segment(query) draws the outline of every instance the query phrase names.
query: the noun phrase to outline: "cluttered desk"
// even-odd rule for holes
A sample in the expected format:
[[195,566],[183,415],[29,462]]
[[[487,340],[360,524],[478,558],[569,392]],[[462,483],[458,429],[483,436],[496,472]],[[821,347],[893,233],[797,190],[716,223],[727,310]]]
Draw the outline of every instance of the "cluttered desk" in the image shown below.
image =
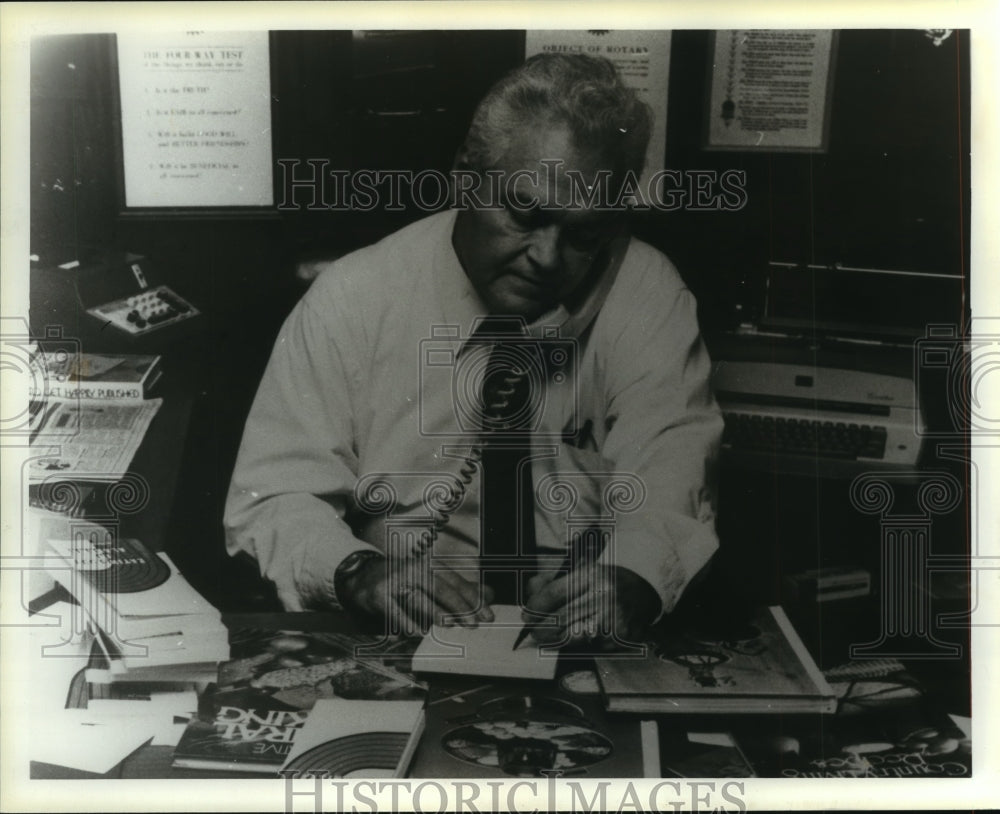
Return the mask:
[[32,646],[40,655],[51,647],[72,658],[40,658],[31,703],[40,723],[30,753],[33,778],[207,778],[300,776],[519,777],[810,777],[965,776],[971,772],[970,723],[953,698],[921,681],[919,665],[892,658],[868,658],[820,667],[783,607],[712,601],[662,620],[644,639],[609,653],[539,647],[516,606],[496,605],[494,622],[473,627],[434,627],[423,637],[387,637],[342,613],[223,614],[197,592],[165,551],[162,536],[191,396],[159,380],[161,361],[156,355],[63,354],[49,341],[43,346],[47,388],[33,403],[32,539],[43,549],[48,574],[32,588]]
[[[725,420],[718,501],[709,493],[714,454],[666,449],[659,458],[664,471],[692,462],[690,478],[664,477],[647,505],[672,505],[668,491],[717,536],[745,595],[701,584],[688,603],[616,650],[541,647],[516,606],[497,602],[494,621],[391,638],[344,613],[259,613],[241,583],[224,578],[222,503],[247,408],[280,324],[316,272],[337,257],[346,279],[369,280],[364,296],[331,298],[323,340],[363,316],[365,337],[420,312],[418,271],[433,264],[411,235],[388,263],[346,258],[397,227],[396,206],[317,212],[318,190],[304,182],[319,143],[343,190],[357,170],[449,167],[479,93],[548,38],[509,32],[441,37],[309,31],[245,37],[239,92],[253,89],[255,164],[217,162],[215,136],[197,145],[129,124],[168,80],[158,54],[182,49],[123,36],[37,38],[32,46],[32,366],[44,388],[32,394],[30,464],[22,474],[32,561],[21,631],[30,644],[23,755],[33,778],[521,777],[928,777],[971,775],[968,650],[934,638],[931,603],[953,602],[952,633],[968,621],[970,588],[955,564],[969,553],[969,498],[915,512],[910,505],[943,482],[972,490],[935,458],[934,437],[966,442],[947,388],[928,401],[929,375],[949,377],[968,287],[967,156],[968,32],[839,32],[809,33],[815,83],[801,90],[821,113],[808,126],[822,141],[799,156],[788,143],[704,143],[690,81],[723,45],[791,48],[774,32],[740,42],[724,32],[655,32],[656,45],[627,51],[664,56],[662,78],[649,84],[658,103],[650,157],[684,171],[686,204],[634,218],[649,246],[606,277],[622,281],[601,322],[622,327],[594,340],[593,394],[611,393],[617,376],[636,422],[604,409],[554,428],[588,454],[617,425],[621,446],[643,452],[674,427],[695,427],[693,408],[636,431],[688,382],[694,356],[645,395],[633,386],[662,374],[678,336],[716,332],[714,389]],[[384,405],[417,406],[423,434],[425,404],[404,394],[391,359],[346,339],[356,363],[387,380],[353,399],[360,423]],[[504,246],[467,228],[479,219],[463,216],[448,245],[476,288]],[[744,196],[723,218],[699,214],[700,180],[738,164]],[[581,257],[609,256],[621,223],[575,221],[571,239]],[[470,392],[476,405],[520,401],[525,381],[491,374]],[[547,286],[532,274],[514,283],[513,314],[551,305]],[[544,154],[563,153],[571,170],[590,169],[600,150],[580,151],[554,126]],[[674,275],[659,250],[678,262],[677,290],[628,284],[646,265]],[[616,146],[646,131],[633,104],[606,122],[636,122],[608,132]],[[226,89],[232,63],[197,87],[219,89],[223,106],[197,115],[238,114]],[[955,322],[955,330],[934,335],[934,365],[914,353],[927,326]],[[865,471],[885,477],[864,492],[887,499],[853,504],[852,480]],[[110,242],[156,256],[167,276],[137,255],[85,256]],[[657,529],[626,570],[638,575],[665,536]],[[125,154],[146,139],[169,160],[146,164]],[[938,660],[900,655],[913,629]],[[566,277],[568,302],[585,300],[583,265]],[[228,195],[218,171],[242,193],[250,175],[261,182],[260,196]],[[297,444],[315,451],[336,434],[324,425]],[[705,386],[685,400],[718,423]],[[273,412],[310,401],[304,388],[290,387]],[[421,357],[453,378],[458,356]],[[277,493],[293,480],[261,456]],[[729,130],[738,95],[716,99]],[[433,316],[453,299],[446,290],[424,304]],[[325,482],[301,492],[324,499],[339,494]],[[924,112],[959,110],[963,127]],[[321,378],[334,394],[356,376]],[[531,232],[553,234],[545,217],[528,219]],[[521,495],[486,499],[482,500],[508,510]],[[372,432],[371,445],[399,446],[386,433]],[[332,400],[315,401],[317,414],[338,415]],[[511,355],[513,333],[487,356]],[[395,347],[409,371],[410,336]],[[524,138],[531,164],[544,140]],[[520,530],[505,524],[495,536],[517,541]],[[294,528],[303,518],[294,502],[286,516]],[[495,469],[483,482],[516,483]],[[178,97],[196,86],[176,75]],[[524,119],[517,133],[547,132]],[[298,111],[322,111],[301,128]],[[931,169],[914,184],[913,161]],[[280,425],[261,422],[264,443]],[[388,410],[380,428],[402,425]],[[392,471],[417,471],[388,457]]]
[[[385,637],[341,613],[219,614],[190,588],[168,559],[130,541],[123,545],[103,547],[99,569],[92,567],[102,546],[84,546],[95,557],[79,566],[36,607],[56,624],[32,628],[33,643],[77,658],[39,660],[32,702],[39,725],[30,751],[34,778],[437,777],[765,777],[913,777],[968,776],[971,772],[970,720],[947,712],[904,664],[893,659],[868,660],[820,672],[781,608],[731,609],[660,623],[635,652],[588,653],[542,649],[529,639],[511,649],[523,625],[518,607],[496,606],[494,622],[473,628],[435,626],[423,637]],[[119,592],[107,590],[117,572]]]

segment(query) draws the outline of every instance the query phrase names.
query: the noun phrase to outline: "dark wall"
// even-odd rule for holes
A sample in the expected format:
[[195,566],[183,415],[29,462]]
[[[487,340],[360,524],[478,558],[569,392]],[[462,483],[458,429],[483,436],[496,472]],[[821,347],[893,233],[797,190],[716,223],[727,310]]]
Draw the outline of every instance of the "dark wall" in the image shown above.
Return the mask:
[[[673,34],[665,166],[678,169],[745,170],[748,203],[738,212],[655,212],[639,220],[638,231],[670,254],[701,295],[708,319],[723,318],[743,276],[772,259],[961,274],[968,267],[969,89],[967,32],[958,32],[937,47],[918,30],[840,31],[836,56],[828,153],[824,154],[713,152],[702,149],[711,33],[681,30]],[[169,263],[194,298],[208,285],[205,273],[265,291],[302,254],[338,254],[371,241],[421,214],[413,208],[403,213],[287,210],[265,221],[235,221],[224,229],[189,220],[120,218],[115,147],[115,83],[112,74],[113,36],[46,37],[35,41],[32,56],[32,246],[41,255],[81,252],[110,243],[152,253]],[[405,44],[411,58],[380,69],[356,54],[349,31],[277,32],[272,39],[275,159],[327,159],[332,169],[448,169],[477,101],[493,81],[523,58],[523,31],[424,32]],[[275,167],[279,201],[284,196],[282,167]],[[248,265],[248,256],[269,260]]]

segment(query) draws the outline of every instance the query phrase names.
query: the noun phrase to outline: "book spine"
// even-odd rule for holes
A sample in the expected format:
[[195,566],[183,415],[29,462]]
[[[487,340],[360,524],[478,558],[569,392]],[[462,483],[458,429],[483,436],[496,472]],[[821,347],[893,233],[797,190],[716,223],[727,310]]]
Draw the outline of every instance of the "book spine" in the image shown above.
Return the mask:
[[[90,400],[113,401],[128,403],[141,401],[150,397],[150,393],[162,374],[159,356],[121,357],[128,365],[121,371],[113,370],[92,379],[65,376],[51,371],[44,374],[45,380],[41,388],[29,383],[29,398],[35,400],[45,398],[68,400]],[[145,370],[138,369],[145,364]]]
[[130,403],[145,400],[145,391],[142,384],[133,382],[95,382],[83,384],[74,384],[60,383],[50,384],[41,391],[36,388],[29,389],[29,398],[33,399],[44,398],[67,400],[86,400],[115,401]]
[[655,720],[641,720],[640,725],[640,735],[643,769],[643,777],[650,778],[659,778],[662,774],[659,744],[659,734],[658,725]]
[[824,711],[831,712],[836,710],[836,698],[832,689],[814,661],[783,610],[780,606],[770,606],[769,609],[774,618],[776,623],[786,638],[796,656],[820,694],[830,699]]
[[418,722],[413,731],[401,756],[394,773],[394,777],[401,778],[405,777],[409,766],[412,761],[426,725],[425,714],[422,710],[419,715]]

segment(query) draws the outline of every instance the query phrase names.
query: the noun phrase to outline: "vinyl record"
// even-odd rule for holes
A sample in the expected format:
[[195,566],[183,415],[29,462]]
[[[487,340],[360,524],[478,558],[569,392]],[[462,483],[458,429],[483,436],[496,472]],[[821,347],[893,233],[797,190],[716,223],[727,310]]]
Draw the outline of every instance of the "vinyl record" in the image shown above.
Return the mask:
[[477,721],[448,731],[442,738],[442,746],[449,755],[464,762],[488,768],[498,769],[511,776],[541,776],[547,771],[572,771],[598,763],[611,755],[614,748],[613,743],[600,733],[580,724],[525,719],[515,720],[494,719]]
[[302,774],[311,773],[330,777],[370,776],[393,777],[410,737],[409,733],[383,732],[362,733],[343,737],[318,745],[300,755],[283,767],[283,771],[294,771]]
[[138,540],[130,538],[119,538],[114,543],[104,544],[92,544],[98,553],[105,558],[105,565],[109,562],[111,566],[92,569],[78,568],[79,572],[87,578],[95,588],[106,593],[129,593],[145,591],[164,583],[170,577],[170,570],[167,564]]

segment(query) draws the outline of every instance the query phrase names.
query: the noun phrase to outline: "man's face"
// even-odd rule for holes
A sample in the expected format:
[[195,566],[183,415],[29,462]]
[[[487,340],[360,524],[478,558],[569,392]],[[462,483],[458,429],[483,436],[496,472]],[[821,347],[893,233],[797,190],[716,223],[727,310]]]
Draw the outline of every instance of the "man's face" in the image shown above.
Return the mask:
[[[576,149],[565,128],[553,129],[540,125],[517,137],[495,169],[501,174],[499,182],[485,178],[475,193],[481,201],[495,201],[498,186],[500,209],[482,209],[471,205],[458,211],[452,241],[462,266],[491,313],[518,315],[531,320],[584,290],[608,262],[607,247],[621,228],[621,218],[617,212],[601,212],[579,200],[565,170],[577,170],[587,185],[593,183],[598,171],[606,169],[597,155]],[[542,164],[542,159],[563,161],[557,172],[552,165]]]

